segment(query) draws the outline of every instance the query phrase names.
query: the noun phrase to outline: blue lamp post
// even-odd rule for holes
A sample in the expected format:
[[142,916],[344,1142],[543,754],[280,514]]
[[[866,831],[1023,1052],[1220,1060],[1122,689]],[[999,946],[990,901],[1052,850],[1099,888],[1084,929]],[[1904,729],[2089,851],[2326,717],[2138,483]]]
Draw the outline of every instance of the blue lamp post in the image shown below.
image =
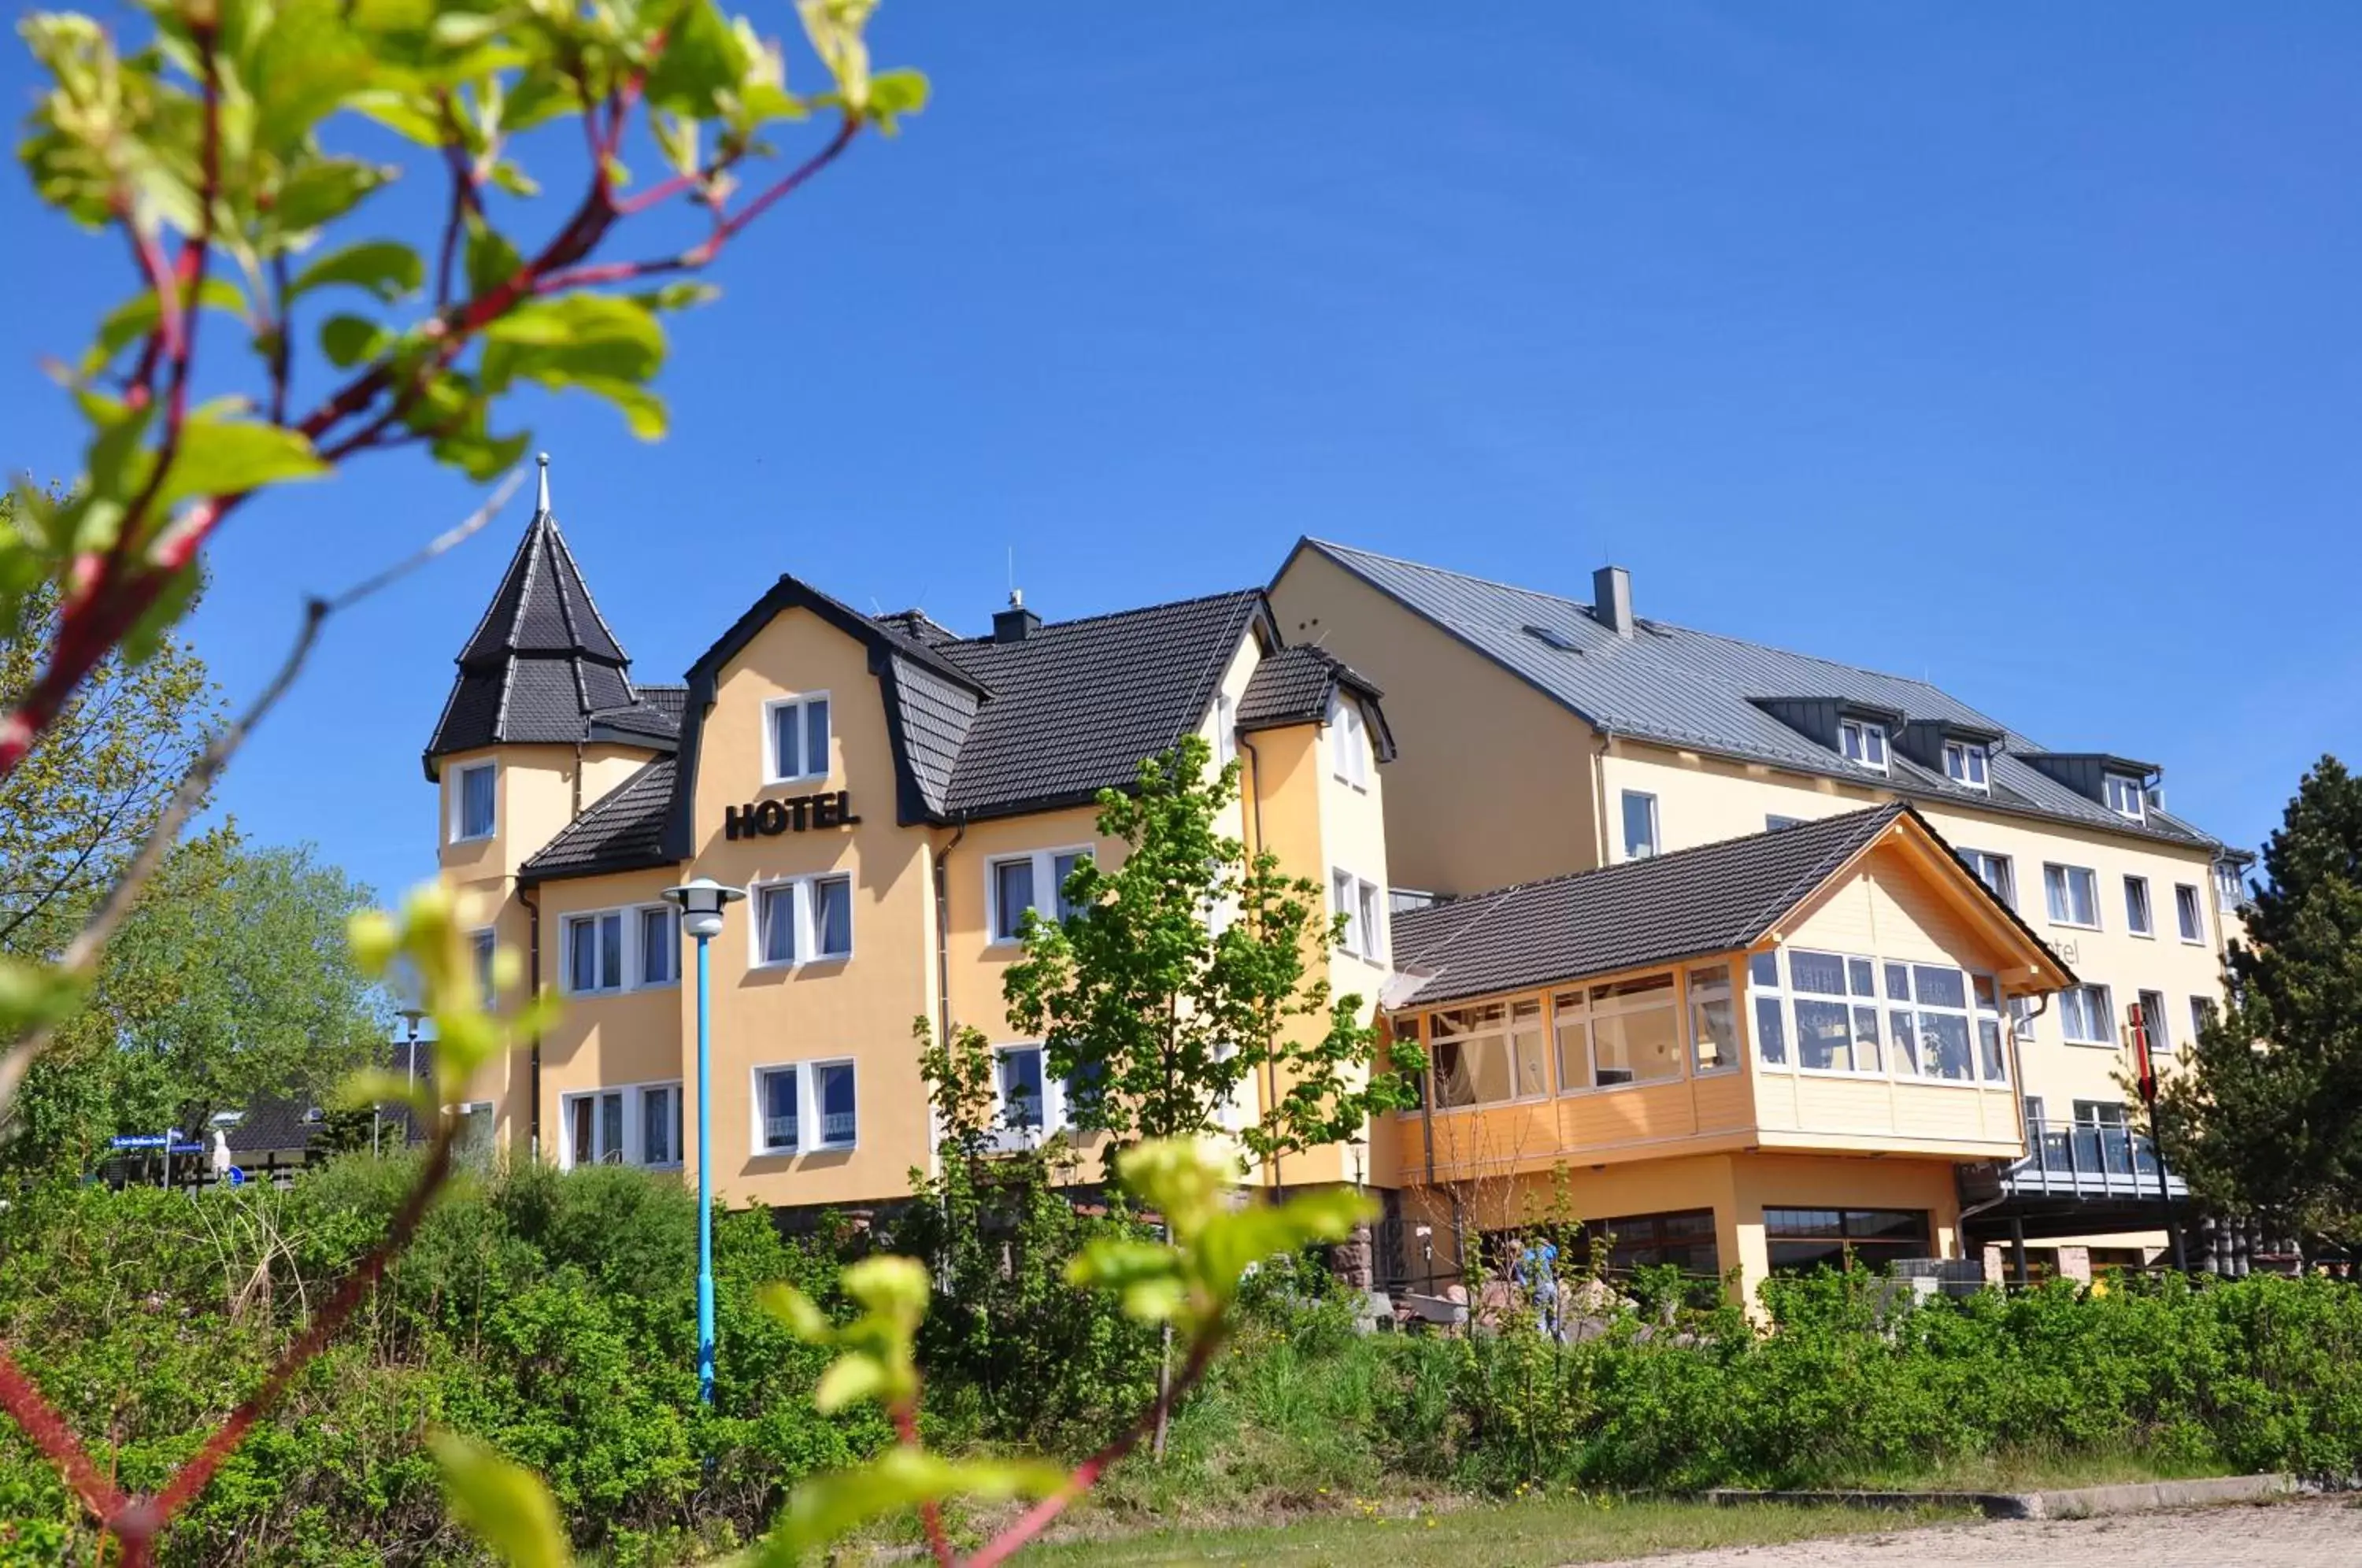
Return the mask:
[[708,944],[723,929],[724,907],[745,897],[745,890],[701,877],[665,890],[665,896],[680,909],[682,928],[696,942],[697,1118],[698,1221],[699,1240],[697,1291],[700,1399],[708,1406],[712,1402],[715,1357],[714,1289],[712,1270],[710,1142],[709,990]]

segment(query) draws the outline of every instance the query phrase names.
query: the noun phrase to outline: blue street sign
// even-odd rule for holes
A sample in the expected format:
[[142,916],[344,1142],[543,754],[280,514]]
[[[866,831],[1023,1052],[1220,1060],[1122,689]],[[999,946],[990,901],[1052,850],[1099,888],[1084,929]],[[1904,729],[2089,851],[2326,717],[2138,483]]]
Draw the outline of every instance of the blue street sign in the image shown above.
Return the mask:
[[204,1152],[204,1144],[197,1143],[175,1143],[169,1146],[168,1153],[177,1155],[200,1154]]
[[161,1134],[132,1134],[128,1135],[116,1135],[110,1141],[112,1147],[121,1149],[161,1148],[166,1146],[168,1140]]
[[241,1167],[230,1166],[226,1174],[228,1185],[234,1187],[243,1186],[247,1178]]

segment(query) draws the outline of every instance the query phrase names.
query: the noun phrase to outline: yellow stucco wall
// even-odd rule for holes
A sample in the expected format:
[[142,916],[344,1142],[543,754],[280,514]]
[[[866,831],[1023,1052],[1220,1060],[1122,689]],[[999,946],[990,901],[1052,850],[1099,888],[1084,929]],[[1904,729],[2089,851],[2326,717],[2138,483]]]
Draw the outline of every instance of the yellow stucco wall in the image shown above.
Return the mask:
[[1272,587],[1271,601],[1283,635],[1291,643],[1316,643],[1339,656],[1377,685],[1401,754],[1386,771],[1388,862],[1398,886],[1461,895],[1585,867],[1597,863],[1590,733],[1573,714],[1316,553],[1301,550]]

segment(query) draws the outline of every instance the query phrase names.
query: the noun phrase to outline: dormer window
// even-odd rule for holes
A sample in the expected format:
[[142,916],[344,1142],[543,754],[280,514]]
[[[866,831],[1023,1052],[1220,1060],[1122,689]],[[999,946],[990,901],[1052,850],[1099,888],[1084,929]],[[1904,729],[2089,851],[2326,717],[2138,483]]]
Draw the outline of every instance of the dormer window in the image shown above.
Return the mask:
[[2145,820],[2145,803],[2143,788],[2140,780],[2131,776],[2111,773],[2103,778],[2103,800],[2108,808],[2119,815],[2135,822]]
[[1364,718],[1358,705],[1341,697],[1333,702],[1329,722],[1334,776],[1356,789],[1366,789],[1371,751]]
[[1985,790],[1989,788],[1989,758],[1987,746],[1980,744],[1951,741],[1944,743],[1942,750],[1945,774],[1953,781],[1971,790]]
[[826,693],[818,693],[772,701],[767,706],[766,782],[773,784],[824,779],[830,773],[830,701]]
[[1848,759],[1882,773],[1888,769],[1888,738],[1885,725],[1872,721],[1846,719],[1839,725],[1841,750]]

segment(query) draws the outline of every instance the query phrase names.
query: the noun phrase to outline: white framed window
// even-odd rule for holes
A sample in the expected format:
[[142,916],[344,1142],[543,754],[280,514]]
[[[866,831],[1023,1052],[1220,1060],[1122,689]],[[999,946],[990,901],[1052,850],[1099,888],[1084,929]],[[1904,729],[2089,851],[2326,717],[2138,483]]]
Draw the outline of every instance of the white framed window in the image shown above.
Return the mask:
[[1676,1009],[1672,974],[1665,973],[1559,992],[1551,999],[1561,1093],[1677,1080],[1683,1076],[1682,1024]]
[[488,1011],[497,1006],[497,989],[494,977],[494,957],[497,946],[495,931],[488,928],[472,931],[468,934],[472,970],[477,979],[480,1005]]
[[679,973],[678,912],[669,903],[569,913],[561,919],[562,988],[570,995],[595,995],[678,984]]
[[1870,958],[1798,949],[1785,954],[1798,1066],[1806,1071],[1878,1075],[1882,1069],[1875,966]]
[[677,984],[679,978],[680,930],[678,907],[669,904],[641,906],[634,911],[636,924],[635,972],[639,987],[649,988]]
[[490,760],[465,765],[457,769],[452,790],[452,813],[449,831],[450,841],[456,843],[485,839],[495,834],[497,823],[496,795],[496,764]]
[[559,1126],[561,1169],[593,1164],[674,1166],[682,1164],[683,1134],[682,1084],[672,1081],[613,1087],[562,1096]]
[[1981,744],[1948,740],[1943,745],[1942,757],[1945,773],[1949,779],[1967,788],[1981,791],[1989,790],[1989,759],[1987,747]]
[[2002,902],[2015,909],[2014,866],[2010,856],[1980,850],[1964,848],[1958,851],[1959,856]]
[[1884,724],[1872,721],[1848,719],[1841,721],[1839,728],[1840,749],[1848,759],[1882,773],[1888,770],[1888,737]]
[[2190,998],[2191,1041],[2194,1047],[2209,1024],[2215,1017],[2216,1004],[2213,998],[2194,995]]
[[2114,1018],[2110,988],[2100,984],[2087,984],[2064,989],[2058,994],[2058,1004],[2063,1036],[2069,1043],[2113,1047],[2116,1044]]
[[2103,775],[2103,799],[2109,809],[2119,815],[2136,822],[2145,821],[2145,799],[2143,787],[2139,779],[2126,775],[2111,773]]
[[2095,873],[2089,868],[2046,862],[2044,873],[2047,915],[2052,923],[2098,930],[2099,924]]
[[2246,891],[2238,867],[2231,861],[2219,861],[2213,867],[2219,908],[2225,912],[2235,912],[2246,902]]
[[572,995],[590,995],[620,991],[624,988],[624,922],[622,911],[605,911],[564,916],[565,966],[566,990]]
[[1765,1066],[1784,1070],[1791,1066],[1789,1042],[1795,1042],[1794,1066],[1806,1071],[1969,1084],[2006,1084],[2009,1078],[2002,998],[1993,977],[1949,967],[1846,954],[1790,950],[1751,955],[1749,974],[1759,1057]]
[[752,964],[759,968],[848,960],[853,955],[853,887],[849,873],[831,873],[757,884],[751,889],[755,918],[751,923]]
[[1788,1063],[1783,1000],[1778,955],[1772,952],[1751,954],[1749,960],[1749,992],[1752,1006],[1758,1056],[1767,1066],[1784,1068]]
[[1652,793],[1627,790],[1621,792],[1621,807],[1625,859],[1631,860],[1653,857],[1660,850],[1658,800]]
[[809,1070],[810,1088],[819,1133],[816,1147],[823,1151],[847,1149],[856,1146],[858,1131],[855,1069],[853,1062],[845,1061],[812,1063]]
[[1339,697],[1332,700],[1329,716],[1329,726],[1334,775],[1355,789],[1366,789],[1371,754],[1365,719],[1358,703]]
[[1030,910],[1046,920],[1067,921],[1079,911],[1065,897],[1065,883],[1081,863],[1093,854],[1086,845],[988,858],[985,867],[989,940],[994,944],[1021,941],[1023,918]]
[[1686,984],[1694,1073],[1700,1076],[1735,1069],[1739,1064],[1734,994],[1729,966],[1718,965],[1687,970]]
[[1228,767],[1238,756],[1238,748],[1233,701],[1227,692],[1217,693],[1214,705],[1214,732],[1213,762],[1217,769]]
[[1043,1049],[1039,1044],[999,1047],[995,1054],[995,1087],[999,1126],[1012,1132],[1042,1132],[1049,1124]]
[[454,1159],[462,1163],[479,1165],[489,1163],[494,1151],[496,1130],[495,1109],[490,1100],[463,1101],[455,1108],[458,1127],[453,1137]]
[[2199,890],[2195,885],[2177,884],[2175,888],[2175,905],[2180,939],[2187,944],[2202,944],[2204,941],[2204,927]]
[[830,771],[831,707],[829,694],[821,692],[772,700],[765,704],[766,736],[765,745],[766,783],[776,784],[825,779]]
[[2143,1021],[2147,1030],[2152,1057],[2159,1057],[2169,1055],[2174,1050],[2164,995],[2159,991],[2143,989],[2136,994]]
[[755,1073],[754,1120],[754,1149],[760,1154],[794,1154],[801,1149],[800,1071],[796,1066],[757,1068]]
[[1384,949],[1385,916],[1385,894],[1378,885],[1343,869],[1331,869],[1331,912],[1345,919],[1341,945],[1348,952],[1374,962],[1381,959]]
[[1528,999],[1514,1004],[1494,1003],[1434,1011],[1425,1021],[1432,1087],[1431,1102],[1441,1110],[1546,1097],[1551,1091],[1540,1002]]
[[2147,878],[2140,877],[2127,876],[2124,878],[2127,929],[2134,936],[2153,937],[2154,933]]
[[831,1059],[755,1067],[752,1142],[758,1156],[845,1151],[857,1146],[858,1128],[855,1067],[851,1060]]

